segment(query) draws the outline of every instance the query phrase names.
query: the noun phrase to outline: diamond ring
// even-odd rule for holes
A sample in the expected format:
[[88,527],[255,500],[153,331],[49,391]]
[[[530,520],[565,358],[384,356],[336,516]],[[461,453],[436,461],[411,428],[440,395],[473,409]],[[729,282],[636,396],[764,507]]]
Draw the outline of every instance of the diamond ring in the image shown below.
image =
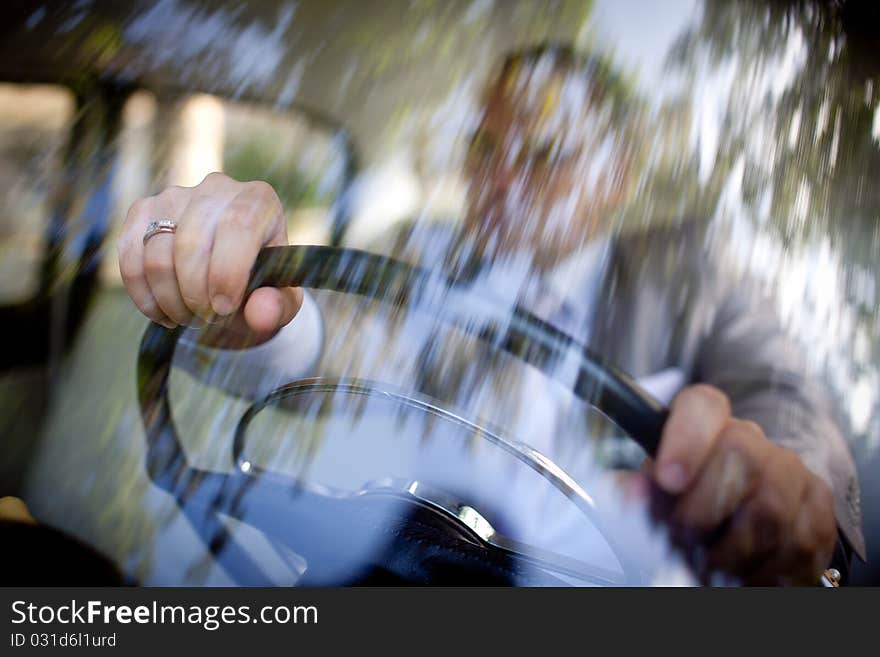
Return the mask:
[[146,244],[148,240],[157,234],[162,233],[168,233],[172,234],[176,232],[177,227],[177,223],[171,220],[164,219],[150,222],[146,229],[143,239],[143,243]]

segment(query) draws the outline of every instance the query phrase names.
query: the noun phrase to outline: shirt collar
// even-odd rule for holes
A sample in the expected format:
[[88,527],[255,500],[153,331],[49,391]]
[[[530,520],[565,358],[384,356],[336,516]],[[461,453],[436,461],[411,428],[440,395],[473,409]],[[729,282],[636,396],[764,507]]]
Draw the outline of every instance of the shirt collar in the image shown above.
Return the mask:
[[606,235],[599,235],[540,275],[535,275],[530,264],[530,258],[511,256],[501,258],[480,270],[473,284],[503,307],[512,309],[517,302],[521,302],[523,308],[552,323],[558,323],[552,319],[564,307],[569,317],[565,324],[575,323],[562,328],[570,329],[575,325],[581,326],[591,314],[599,291],[605,267],[611,252],[611,239]]

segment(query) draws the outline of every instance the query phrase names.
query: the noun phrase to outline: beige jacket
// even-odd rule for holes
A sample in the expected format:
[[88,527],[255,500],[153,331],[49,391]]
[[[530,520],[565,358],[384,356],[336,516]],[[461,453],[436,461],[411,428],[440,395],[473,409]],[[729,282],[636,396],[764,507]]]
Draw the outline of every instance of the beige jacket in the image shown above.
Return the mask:
[[865,544],[861,526],[860,495],[855,466],[846,442],[834,420],[828,397],[808,374],[804,355],[782,328],[771,300],[756,284],[717,264],[723,260],[722,254],[708,255],[702,233],[695,224],[658,229],[616,241],[595,321],[591,346],[634,377],[674,366],[683,369],[689,382],[704,382],[720,388],[729,396],[735,416],[756,421],[770,439],[798,453],[805,464],[832,486],[836,516],[840,530],[855,551],[864,560]]

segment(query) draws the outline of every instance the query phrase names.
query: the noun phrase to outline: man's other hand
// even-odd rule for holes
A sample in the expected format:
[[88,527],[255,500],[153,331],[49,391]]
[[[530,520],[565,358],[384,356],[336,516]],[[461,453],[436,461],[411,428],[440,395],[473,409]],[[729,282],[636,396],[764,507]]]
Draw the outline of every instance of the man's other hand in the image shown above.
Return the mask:
[[796,454],[771,442],[755,422],[732,417],[729,400],[719,389],[701,384],[683,389],[672,402],[656,460],[645,469],[651,481],[653,511],[670,526],[673,539],[684,550],[703,579],[718,571],[735,576],[748,585],[815,585],[831,559],[837,538],[832,492],[827,483],[808,470]]

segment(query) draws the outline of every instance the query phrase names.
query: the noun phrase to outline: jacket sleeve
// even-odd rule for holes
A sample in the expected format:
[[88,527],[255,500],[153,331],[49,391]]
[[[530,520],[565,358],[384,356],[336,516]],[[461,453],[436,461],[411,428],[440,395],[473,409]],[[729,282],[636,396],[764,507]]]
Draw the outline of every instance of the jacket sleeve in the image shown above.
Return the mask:
[[753,281],[729,274],[724,277],[717,271],[709,274],[713,296],[718,301],[697,349],[694,366],[694,379],[719,387],[729,396],[735,416],[756,421],[771,440],[797,453],[807,467],[831,486],[834,495],[836,520],[842,535],[860,558],[865,559],[865,544],[861,526],[860,495],[855,465],[844,437],[834,419],[830,393],[810,374],[804,353],[788,335],[778,318],[772,298]]

